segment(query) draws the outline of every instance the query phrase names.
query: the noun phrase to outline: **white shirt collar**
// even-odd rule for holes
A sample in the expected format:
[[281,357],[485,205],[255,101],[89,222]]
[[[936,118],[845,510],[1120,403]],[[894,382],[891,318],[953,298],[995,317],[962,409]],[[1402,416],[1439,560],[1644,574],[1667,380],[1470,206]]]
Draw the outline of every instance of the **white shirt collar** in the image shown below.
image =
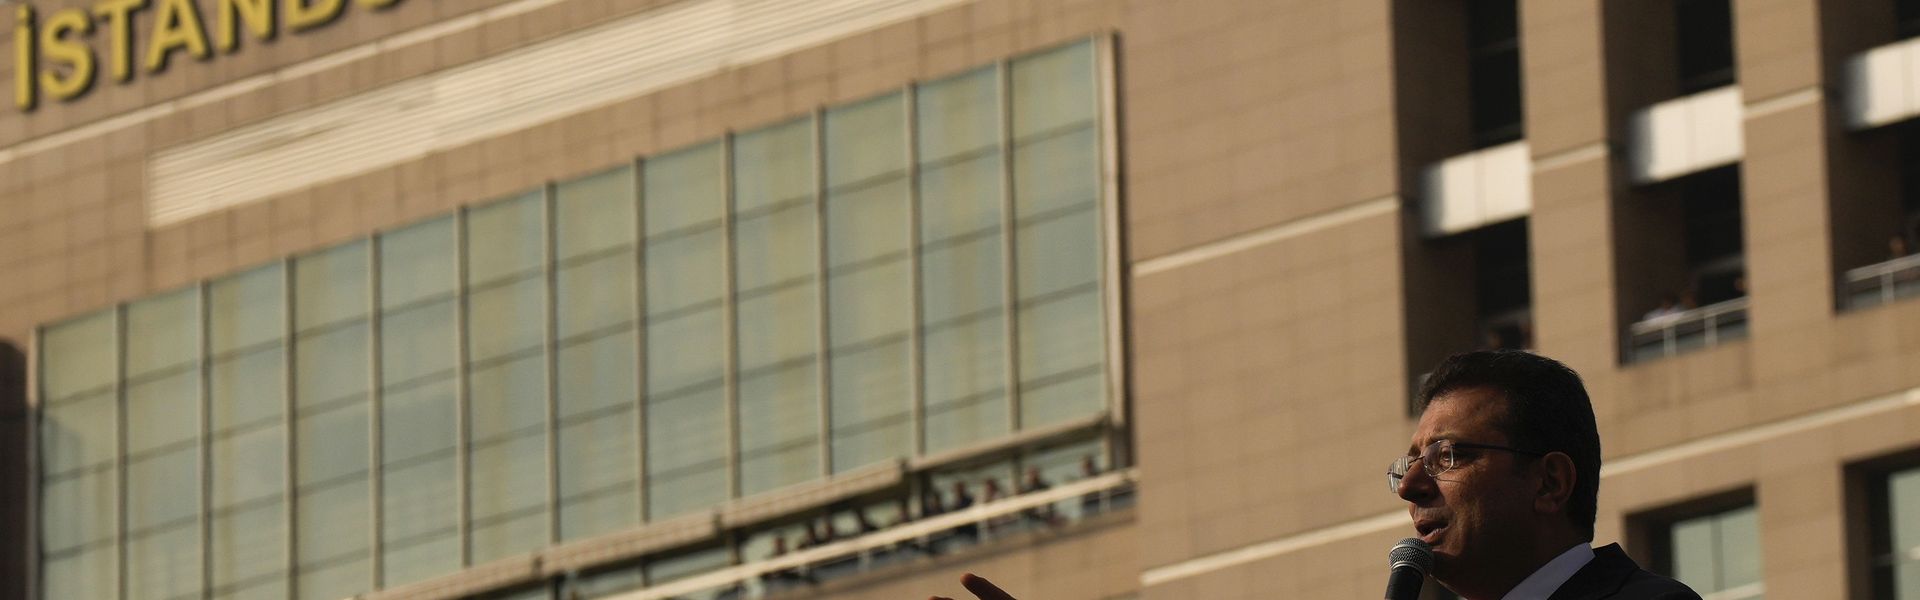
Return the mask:
[[1569,579],[1594,558],[1594,552],[1588,543],[1582,542],[1570,548],[1535,571],[1505,595],[1501,600],[1546,600],[1558,590]]

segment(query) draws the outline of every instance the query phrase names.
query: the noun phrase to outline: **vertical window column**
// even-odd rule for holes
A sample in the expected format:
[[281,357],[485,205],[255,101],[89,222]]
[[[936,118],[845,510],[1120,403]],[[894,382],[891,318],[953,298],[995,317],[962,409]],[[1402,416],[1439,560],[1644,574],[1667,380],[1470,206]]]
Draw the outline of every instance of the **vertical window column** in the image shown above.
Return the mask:
[[202,472],[202,325],[199,289],[195,286],[128,305],[125,316],[126,362],[126,480],[127,504],[126,598],[165,600],[200,596],[203,585],[203,554],[201,550]]
[[1749,506],[1674,522],[1669,529],[1669,573],[1703,595],[1727,599],[1760,598],[1763,594],[1757,516],[1754,506]]
[[120,522],[117,502],[121,495],[116,458],[118,450],[117,413],[118,325],[114,311],[106,311],[46,330],[40,343],[40,396],[43,402],[38,437],[40,468],[40,529],[41,593],[43,598],[111,598],[118,594],[117,534]]
[[466,368],[466,491],[469,564],[479,564],[544,547],[550,540],[548,459],[547,260],[547,211],[544,193],[538,192],[469,210],[465,221],[467,319],[465,324]]
[[277,263],[210,283],[207,292],[211,363],[209,377],[211,435],[210,446],[210,530],[211,578],[212,598],[285,596],[287,592],[287,475],[286,269]]
[[570,540],[622,530],[639,522],[639,467],[636,458],[639,431],[633,426],[638,404],[636,296],[638,273],[636,246],[637,202],[634,167],[626,166],[560,184],[556,187],[555,230],[557,429],[559,539]]
[[1013,61],[1010,66],[1012,217],[1015,232],[1013,256],[1018,387],[1015,394],[1020,429],[1029,429],[1106,411],[1106,322],[1102,289],[1101,146],[1095,46],[1077,44]]
[[728,434],[725,369],[726,358],[724,228],[725,188],[722,144],[710,143],[648,160],[644,165],[642,202],[645,233],[645,393],[644,408],[645,504],[648,520],[658,520],[714,506],[728,498]]
[[818,368],[818,249],[814,170],[814,129],[811,117],[736,136],[733,148],[733,228],[735,270],[738,394],[739,460],[741,495],[751,495],[819,478],[822,473]]
[[1006,196],[1002,125],[1001,70],[993,65],[916,88],[915,105],[921,314],[920,324],[924,380],[923,387],[924,453],[939,453],[1006,435],[1011,423],[1007,369],[1006,264],[1003,200]]
[[911,324],[910,216],[906,142],[905,99],[897,93],[826,111],[822,125],[824,140],[826,271],[832,471],[839,473],[910,454],[911,435],[908,342]]
[[294,367],[294,446],[296,590],[301,598],[340,598],[367,591],[372,579],[368,531],[372,517],[370,497],[370,410],[371,375],[369,242],[361,241],[296,259],[293,263]]
[[380,349],[378,412],[381,430],[378,461],[380,468],[379,559],[380,587],[390,587],[457,570],[461,565],[460,529],[462,509],[456,453],[459,436],[458,381],[461,351],[458,340],[460,246],[455,218],[440,218],[382,235],[378,247]]

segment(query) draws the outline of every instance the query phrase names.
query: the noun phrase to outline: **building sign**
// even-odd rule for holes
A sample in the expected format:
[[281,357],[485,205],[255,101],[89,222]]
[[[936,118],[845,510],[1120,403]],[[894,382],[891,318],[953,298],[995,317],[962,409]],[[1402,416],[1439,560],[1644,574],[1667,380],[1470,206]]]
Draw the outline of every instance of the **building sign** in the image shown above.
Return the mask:
[[[262,41],[273,40],[282,26],[295,33],[331,24],[347,10],[349,0],[214,0],[215,8],[204,15],[196,0],[98,0],[91,9],[72,8],[55,11],[42,18],[32,6],[22,5],[15,9],[14,37],[14,100],[20,110],[33,110],[44,94],[60,101],[76,100],[92,89],[103,69],[116,83],[132,80],[136,69],[150,73],[163,72],[174,55],[182,53],[199,61],[239,51],[243,34]],[[350,0],[362,7],[379,10],[397,4],[400,0]],[[150,30],[135,33],[134,20],[145,11],[153,11]]]

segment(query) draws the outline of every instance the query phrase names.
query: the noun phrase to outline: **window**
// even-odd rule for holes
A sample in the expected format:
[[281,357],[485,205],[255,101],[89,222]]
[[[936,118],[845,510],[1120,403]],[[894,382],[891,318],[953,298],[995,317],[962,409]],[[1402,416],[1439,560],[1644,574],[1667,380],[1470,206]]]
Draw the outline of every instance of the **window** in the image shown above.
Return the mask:
[[1747,491],[1707,500],[1692,506],[1663,511],[1653,516],[1638,518],[1651,560],[1651,568],[1685,583],[1703,596],[1729,600],[1763,598],[1764,589],[1762,578],[1757,511]]
[[1734,165],[1701,172],[1661,184],[1621,203],[1638,224],[1630,231],[1620,230],[1616,246],[1622,248],[1622,315],[1631,324],[1625,336],[1629,361],[1651,360],[1746,337],[1747,319],[1740,168]]
[[1870,566],[1872,597],[1904,599],[1920,597],[1920,467],[1908,466],[1904,469],[1870,475],[1867,484],[1868,552],[1867,561]]
[[1518,27],[1518,2],[1511,0],[1470,0],[1468,4],[1469,34],[1469,71],[1471,82],[1472,121],[1476,147],[1487,147],[1519,139],[1523,136],[1523,101],[1522,68]]
[[[614,533],[868,466],[953,451],[970,456],[1105,440],[1101,423],[1112,411],[1105,135],[1096,44],[1087,40],[653,156],[40,329],[38,355],[43,598],[140,597],[343,597],[415,582],[569,541]],[[702,552],[643,562],[648,581],[663,581],[737,561],[737,545],[701,539]],[[1056,427],[1061,432],[1008,451],[1009,434]],[[1050,478],[1079,464],[1057,457],[1033,462]],[[897,497],[873,517],[896,522]]]
[[1732,0],[1676,0],[1674,4],[1676,12],[1677,56],[1679,94],[1684,95],[1732,84],[1735,80],[1735,64],[1732,7]]
[[1920,0],[1894,0],[1896,11],[1896,33],[1901,38],[1909,38],[1920,36]]

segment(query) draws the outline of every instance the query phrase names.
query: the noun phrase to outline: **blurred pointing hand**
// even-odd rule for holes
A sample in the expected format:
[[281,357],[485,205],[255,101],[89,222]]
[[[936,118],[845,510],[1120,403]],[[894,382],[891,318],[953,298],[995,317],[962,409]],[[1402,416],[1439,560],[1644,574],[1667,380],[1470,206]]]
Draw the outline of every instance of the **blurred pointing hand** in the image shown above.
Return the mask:
[[[963,574],[961,581],[963,586],[980,600],[1015,600],[1015,598],[985,579],[971,573]],[[934,596],[929,600],[953,600],[945,597]]]

